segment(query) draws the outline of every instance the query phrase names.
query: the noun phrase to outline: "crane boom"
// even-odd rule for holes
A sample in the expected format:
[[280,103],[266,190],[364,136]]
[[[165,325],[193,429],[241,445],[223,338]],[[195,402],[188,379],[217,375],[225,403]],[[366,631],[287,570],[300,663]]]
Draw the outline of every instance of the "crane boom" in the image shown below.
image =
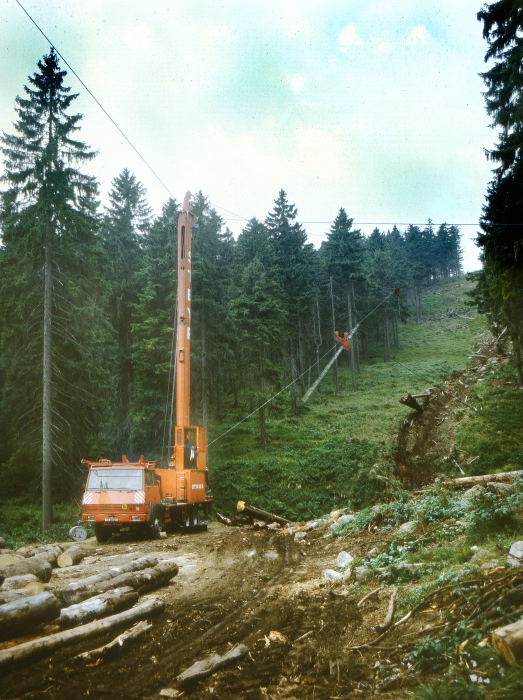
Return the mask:
[[190,342],[191,320],[191,258],[192,228],[196,218],[192,213],[192,207],[189,202],[190,194],[188,191],[184,197],[183,210],[179,212],[178,219],[178,278],[177,301],[177,341],[176,374],[176,424],[190,426]]

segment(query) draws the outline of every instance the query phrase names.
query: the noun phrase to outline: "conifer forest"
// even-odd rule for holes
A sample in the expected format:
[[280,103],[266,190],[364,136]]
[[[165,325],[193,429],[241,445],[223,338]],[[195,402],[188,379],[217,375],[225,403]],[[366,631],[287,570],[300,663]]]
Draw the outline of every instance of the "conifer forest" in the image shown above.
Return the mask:
[[[180,203],[170,198],[156,216],[148,205],[146,189],[127,168],[114,176],[107,207],[100,206],[98,184],[86,172],[95,152],[80,140],[82,116],[74,111],[75,96],[53,50],[49,51],[17,101],[15,130],[1,138],[6,170],[1,202],[0,295],[0,474],[5,496],[16,496],[22,488],[38,498],[41,492],[41,464],[50,478],[43,481],[59,501],[77,492],[84,473],[79,466],[82,458],[137,458],[141,453],[165,463],[171,434],[176,272],[176,221]],[[429,285],[461,274],[460,233],[455,225],[376,229],[365,238],[342,205],[318,251],[309,243],[296,206],[281,188],[263,222],[252,217],[236,240],[202,191],[192,197],[199,225],[193,242],[193,377],[191,403],[195,419],[208,428],[211,442],[221,430],[231,409],[255,410],[289,383],[288,408],[296,413],[300,396],[317,376],[323,356],[334,346],[334,331],[349,331],[397,286],[402,296],[389,298],[358,334],[349,361],[354,369],[366,361],[370,341],[381,343],[384,361],[399,342],[402,323],[422,321],[424,291]],[[265,420],[269,407],[258,412],[260,444],[268,442]]]

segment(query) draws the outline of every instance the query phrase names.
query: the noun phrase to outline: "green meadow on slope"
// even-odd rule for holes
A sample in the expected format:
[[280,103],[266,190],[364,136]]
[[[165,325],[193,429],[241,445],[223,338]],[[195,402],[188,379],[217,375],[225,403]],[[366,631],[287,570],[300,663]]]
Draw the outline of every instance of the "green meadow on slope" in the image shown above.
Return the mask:
[[[394,482],[397,472],[394,458],[400,428],[410,410],[398,402],[407,392],[416,394],[443,382],[448,375],[467,366],[470,357],[489,337],[485,320],[466,304],[473,283],[464,277],[429,288],[423,298],[423,321],[419,326],[411,320],[400,328],[400,347],[393,350],[391,362],[383,362],[380,345],[376,342],[371,347],[370,357],[357,376],[357,390],[352,391],[347,359],[340,361],[340,393],[335,394],[330,373],[323,382],[321,389],[297,415],[290,414],[287,397],[280,396],[269,409],[267,424],[269,443],[266,451],[259,448],[257,417],[253,416],[222,438],[210,450],[210,476],[218,510],[233,513],[237,500],[252,501],[261,507],[297,520],[314,517],[338,507],[360,508],[384,498],[387,484]],[[471,466],[471,473],[483,470],[497,471],[523,466],[516,433],[507,438],[497,423],[506,423],[508,430],[523,424],[522,398],[517,390],[508,393],[494,384],[499,372],[515,384],[515,371],[510,363],[498,368],[473,390],[478,396],[479,413],[463,409],[456,444],[470,459],[482,455]],[[231,425],[221,425],[214,433],[225,432]],[[239,410],[236,419],[244,417]]]

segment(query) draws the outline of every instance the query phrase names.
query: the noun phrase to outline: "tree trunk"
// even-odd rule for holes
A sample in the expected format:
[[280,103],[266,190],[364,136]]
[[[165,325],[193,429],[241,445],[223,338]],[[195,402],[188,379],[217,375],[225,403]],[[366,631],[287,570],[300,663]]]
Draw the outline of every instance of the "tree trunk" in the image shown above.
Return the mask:
[[0,606],[29,597],[34,596],[37,594],[45,592],[44,589],[44,584],[40,582],[33,582],[24,588],[9,590],[0,590]]
[[43,372],[42,376],[43,388],[42,431],[42,531],[46,532],[52,522],[52,325],[53,321],[52,296],[52,250],[51,246],[52,230],[49,230],[46,235],[45,246],[44,279],[43,330]]
[[71,590],[63,589],[55,591],[56,596],[67,606],[76,604],[93,597],[107,592],[114,589],[128,586],[137,591],[142,592],[162,586],[168,583],[178,572],[178,567],[173,561],[162,561],[156,567],[122,574],[111,579],[80,588]]
[[38,546],[29,546],[23,547],[17,550],[16,553],[21,555],[25,558],[29,558],[35,556],[48,562],[51,566],[55,566],[57,561],[58,556],[62,554],[62,549],[59,545],[53,544],[48,545]]
[[515,477],[523,475],[523,470],[516,471],[484,475],[465,477],[461,477],[443,482],[444,485],[449,486],[454,486],[466,488],[473,486],[477,484],[492,482],[510,482]]
[[62,609],[60,613],[59,623],[62,628],[67,628],[87,623],[130,608],[138,602],[139,594],[130,587],[120,587],[98,596],[93,597],[81,603]]
[[50,580],[52,572],[52,567],[48,562],[43,560],[38,557],[31,557],[27,559],[21,559],[20,561],[4,567],[0,569],[0,576],[4,576],[6,579],[12,576],[18,576],[26,574],[34,574],[41,582],[46,583]]
[[[330,276],[330,294],[331,300],[332,322],[332,337],[334,338],[335,333],[336,329],[335,314],[334,300],[333,289],[333,280]],[[333,381],[335,389],[336,395],[339,391],[338,370],[337,361],[336,359],[333,366]]]
[[294,342],[292,334],[290,340],[290,360],[291,378],[292,382],[291,387],[291,409],[293,413],[297,413],[297,395],[296,380],[297,374],[295,361]]
[[82,653],[76,656],[73,660],[80,660],[88,662],[92,662],[101,658],[105,658],[109,656],[114,652],[119,651],[123,646],[127,646],[130,642],[140,638],[145,633],[152,628],[152,624],[147,623],[147,621],[142,621],[137,623],[131,628],[121,634],[116,638],[107,644],[87,652]]
[[56,562],[59,568],[63,568],[73,566],[79,563],[87,556],[88,552],[77,545],[74,545],[65,552],[59,555]]
[[383,330],[384,330],[383,334],[384,356],[384,362],[390,362],[390,347],[389,324],[388,315],[389,314],[385,313],[383,319]]
[[243,501],[238,501],[237,506],[237,511],[249,516],[269,522],[275,522],[283,526],[291,522],[287,519],[273,514],[248,504]]
[[72,645],[84,640],[103,635],[112,630],[125,625],[148,617],[163,612],[165,606],[163,601],[156,598],[152,598],[129,610],[99,621],[95,621],[72,630],[68,630],[0,651],[0,668],[8,666],[14,663],[41,656],[48,655],[65,646]]
[[30,583],[34,583],[40,581],[37,577],[32,574],[26,574],[24,575],[16,576],[6,579],[0,588],[1,592],[6,591],[13,590],[22,589]]
[[523,657],[523,619],[519,621],[497,629],[492,633],[492,643],[498,654],[510,664],[515,665],[519,659]]
[[55,596],[48,592],[44,592],[39,594],[23,598],[19,600],[0,606],[0,635],[5,638],[7,636],[14,636],[19,630],[31,628],[38,624],[56,619],[60,613],[60,606],[59,602]]
[[[351,373],[352,391],[356,390],[356,366],[355,347],[355,343],[356,339],[354,337],[351,342],[350,353],[350,361]],[[353,316],[352,299],[352,295],[350,291],[348,297],[348,311],[349,331],[352,331],[353,327]]]
[[520,344],[517,330],[515,330],[512,336],[513,347],[514,357],[514,361],[516,366],[518,385],[519,387],[523,387],[523,371],[522,367],[521,346]]
[[208,409],[207,398],[206,375],[206,338],[204,314],[202,311],[201,326],[201,397],[202,419],[202,426],[207,429],[208,425]]
[[267,449],[267,434],[266,430],[265,409],[265,405],[261,404],[259,411],[260,431],[260,437],[262,449],[265,450]]

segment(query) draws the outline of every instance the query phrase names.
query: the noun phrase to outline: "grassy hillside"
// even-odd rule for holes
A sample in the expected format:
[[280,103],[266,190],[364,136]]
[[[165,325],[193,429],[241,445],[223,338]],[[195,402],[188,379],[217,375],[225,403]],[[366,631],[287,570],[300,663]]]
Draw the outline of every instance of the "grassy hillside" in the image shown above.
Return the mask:
[[[357,391],[351,391],[350,374],[346,359],[340,362],[340,393],[335,396],[331,375],[324,380],[321,394],[316,393],[298,415],[290,414],[286,398],[275,402],[268,415],[269,446],[266,452],[260,449],[257,437],[258,424],[255,416],[229,433],[210,450],[211,481],[218,510],[233,512],[237,499],[252,501],[261,507],[284,514],[293,519],[305,519],[347,505],[357,509],[383,498],[393,487],[397,473],[396,458],[399,431],[411,411],[397,401],[408,392],[418,393],[442,383],[451,374],[463,370],[469,362],[469,356],[490,338],[484,320],[466,305],[472,283],[464,278],[435,286],[423,298],[423,324],[417,325],[411,321],[400,329],[400,347],[392,352],[392,360],[386,364],[381,358],[381,347],[376,343],[372,348],[370,358],[357,377]],[[482,381],[474,382],[473,391],[481,405],[477,413],[458,403],[452,416],[460,419],[452,448],[467,459],[460,459],[464,464],[480,454],[469,471],[499,470],[500,466],[511,468],[521,465],[522,451],[517,448],[517,427],[523,424],[522,396],[515,388],[515,370],[507,360],[506,364],[494,364]],[[515,434],[507,438],[502,427],[485,419],[494,418]],[[436,467],[457,471],[456,467],[435,463]],[[214,430],[218,435],[233,423],[229,424]],[[244,414],[238,412],[236,419],[240,420]],[[507,386],[515,390],[506,393]]]

